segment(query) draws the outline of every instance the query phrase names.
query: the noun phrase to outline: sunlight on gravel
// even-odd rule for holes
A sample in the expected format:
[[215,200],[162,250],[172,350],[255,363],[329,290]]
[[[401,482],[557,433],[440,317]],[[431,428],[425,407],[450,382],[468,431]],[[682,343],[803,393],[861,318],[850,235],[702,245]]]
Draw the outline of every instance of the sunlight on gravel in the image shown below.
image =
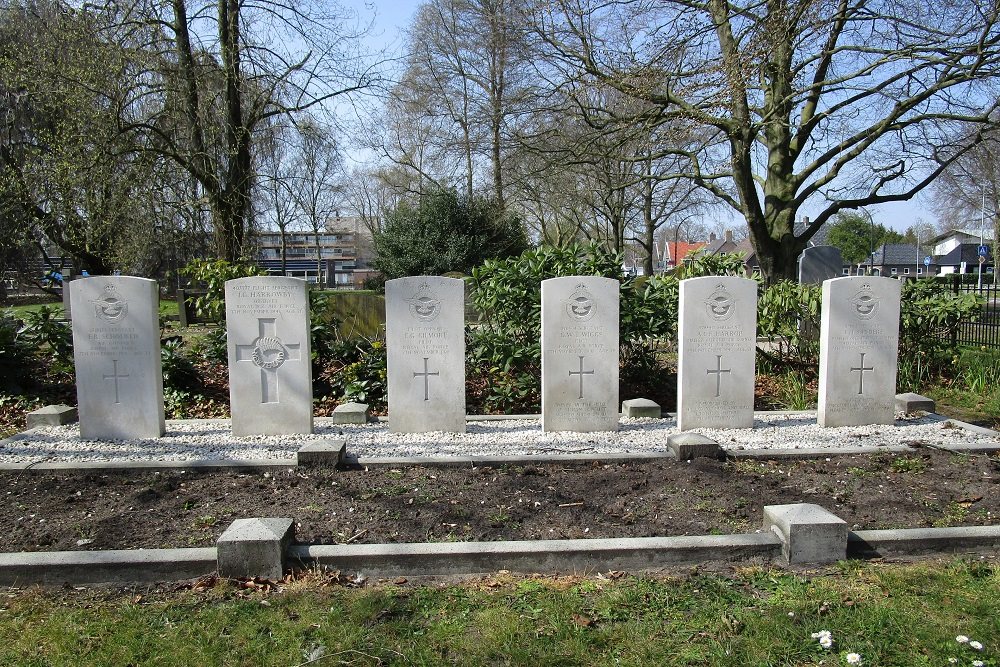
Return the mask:
[[[322,439],[346,438],[348,454],[364,458],[385,457],[499,456],[581,454],[642,454],[668,451],[667,437],[678,432],[675,419],[622,418],[618,432],[582,433],[565,432],[543,433],[538,420],[469,421],[466,434],[436,432],[416,434],[392,434],[384,422],[365,425],[333,425],[330,419],[317,419],[315,431],[312,435],[232,437],[227,420],[168,421],[164,438],[127,441],[80,440],[78,425],[40,428],[0,441],[0,464],[55,462],[273,460],[292,460],[302,444]],[[860,446],[883,447],[912,443],[928,446],[967,445],[1000,446],[1000,438],[957,428],[934,417],[908,418],[900,414],[894,426],[820,428],[813,414],[757,413],[753,429],[698,429],[694,431],[715,439],[727,450],[775,449],[841,449]]]

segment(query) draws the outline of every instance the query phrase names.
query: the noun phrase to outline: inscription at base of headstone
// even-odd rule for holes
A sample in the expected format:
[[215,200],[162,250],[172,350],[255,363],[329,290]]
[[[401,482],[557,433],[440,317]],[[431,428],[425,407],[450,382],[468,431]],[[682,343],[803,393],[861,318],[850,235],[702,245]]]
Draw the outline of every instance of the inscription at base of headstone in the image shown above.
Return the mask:
[[678,425],[681,430],[697,428],[749,428],[753,426],[756,339],[757,281],[736,277],[708,276],[681,281],[679,306]]
[[820,284],[824,281],[842,276],[844,265],[841,250],[834,246],[813,246],[805,249],[800,257],[798,277],[801,284]]
[[850,426],[894,423],[900,305],[900,282],[892,278],[863,276],[832,279],[823,283],[820,355],[818,421],[821,426]]
[[160,437],[165,432],[158,310],[158,286],[155,280],[124,276],[77,278],[69,283],[78,405],[81,437],[89,439],[126,439]]
[[308,287],[303,279],[265,276],[244,278],[227,281],[225,287],[231,411],[233,434],[237,436],[295,434],[312,433],[313,422]]
[[547,279],[541,284],[542,333],[542,431],[566,431],[585,432],[617,430],[619,422],[619,284],[617,280],[588,276]]
[[464,331],[465,297],[464,280],[433,276],[416,276],[387,281],[385,287],[389,430],[396,433],[411,433],[437,431],[463,433],[466,428],[465,397],[465,335]]

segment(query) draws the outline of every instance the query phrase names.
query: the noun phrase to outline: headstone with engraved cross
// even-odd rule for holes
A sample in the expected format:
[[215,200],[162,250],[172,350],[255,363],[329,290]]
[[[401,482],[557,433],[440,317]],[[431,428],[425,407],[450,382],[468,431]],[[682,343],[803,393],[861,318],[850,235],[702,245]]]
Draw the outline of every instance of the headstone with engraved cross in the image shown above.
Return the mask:
[[901,283],[893,278],[860,276],[833,279],[823,282],[820,353],[818,421],[821,426],[850,426],[894,423]]
[[462,433],[466,428],[465,395],[464,284],[461,279],[429,276],[419,276],[389,280],[385,284],[389,427],[392,432],[407,433],[438,431]]
[[294,434],[311,433],[313,424],[308,287],[305,281],[295,278],[265,276],[244,278],[227,281],[225,287],[231,410],[233,434],[237,436]]
[[542,339],[542,431],[569,431],[584,432],[617,430],[619,422],[619,282],[609,278],[576,276],[544,280],[541,285]]
[[752,428],[753,421],[756,339],[757,283],[749,279],[726,276],[709,276],[683,280],[680,284],[679,317],[678,406],[678,425],[681,430],[697,428]]
[[72,324],[78,405],[81,437],[91,439],[126,439],[159,437],[165,432],[158,311],[158,286],[155,280],[125,276],[80,277],[69,284],[73,315]]

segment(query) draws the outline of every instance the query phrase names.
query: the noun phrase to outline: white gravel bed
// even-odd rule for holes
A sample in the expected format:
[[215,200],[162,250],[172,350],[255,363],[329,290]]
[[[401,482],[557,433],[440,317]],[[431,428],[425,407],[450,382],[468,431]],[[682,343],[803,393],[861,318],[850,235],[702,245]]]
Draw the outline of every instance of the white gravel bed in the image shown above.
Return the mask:
[[[313,435],[232,437],[228,421],[168,421],[166,436],[156,439],[125,441],[80,440],[78,425],[47,427],[0,441],[0,463],[57,462],[197,461],[202,460],[290,460],[304,443],[318,439],[345,437],[349,454],[364,458],[387,457],[495,456],[568,454],[647,453],[667,451],[666,438],[677,431],[675,419],[622,418],[620,431],[602,433],[542,433],[538,420],[469,421],[465,435],[437,432],[418,434],[390,434],[385,423],[335,426],[319,419]],[[894,426],[819,428],[814,414],[758,414],[753,429],[696,429],[730,450],[763,449],[840,449],[853,446],[886,447],[914,442],[945,447],[955,445],[1000,446],[1000,439],[945,425],[933,417],[907,418],[900,414]]]

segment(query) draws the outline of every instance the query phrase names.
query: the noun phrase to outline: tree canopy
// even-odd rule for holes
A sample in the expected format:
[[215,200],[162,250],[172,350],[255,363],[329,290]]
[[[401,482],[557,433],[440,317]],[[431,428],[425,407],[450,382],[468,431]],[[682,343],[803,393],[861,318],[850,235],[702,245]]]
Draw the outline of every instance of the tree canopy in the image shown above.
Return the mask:
[[838,215],[837,220],[830,225],[826,242],[840,249],[843,259],[852,264],[859,264],[866,261],[872,252],[884,244],[903,242],[904,237],[897,232],[875,223],[859,213],[850,212]]

